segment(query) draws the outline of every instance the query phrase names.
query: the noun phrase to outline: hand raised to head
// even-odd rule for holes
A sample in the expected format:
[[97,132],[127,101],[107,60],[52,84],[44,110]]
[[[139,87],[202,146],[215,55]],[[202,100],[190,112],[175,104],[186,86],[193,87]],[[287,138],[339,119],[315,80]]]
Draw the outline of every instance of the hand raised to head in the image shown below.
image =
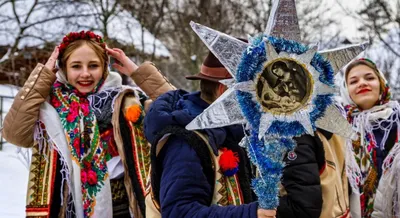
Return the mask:
[[131,76],[132,74],[138,67],[131,59],[129,59],[121,49],[115,48],[109,49],[111,48],[106,48],[107,53],[111,56],[116,59],[117,62],[113,64],[112,63],[112,67],[116,69],[121,73],[128,76]]
[[46,68],[54,72],[57,72],[58,69],[56,67],[56,62],[58,58],[59,53],[59,49],[57,45],[53,51],[51,55],[47,61],[45,65]]

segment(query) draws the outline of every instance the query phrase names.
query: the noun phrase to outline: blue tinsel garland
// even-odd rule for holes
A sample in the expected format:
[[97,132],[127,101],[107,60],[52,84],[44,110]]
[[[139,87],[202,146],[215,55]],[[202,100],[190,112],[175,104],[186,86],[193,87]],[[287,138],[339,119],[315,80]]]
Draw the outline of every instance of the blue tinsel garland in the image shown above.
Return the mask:
[[[267,131],[266,136],[276,136],[265,141],[258,138],[258,130],[260,125],[261,111],[261,105],[253,100],[251,94],[237,90],[237,98],[242,111],[252,128],[250,138],[249,149],[249,156],[253,163],[258,167],[261,177],[257,178],[252,181],[253,188],[259,199],[260,207],[268,209],[272,209],[277,207],[279,203],[278,197],[280,180],[282,172],[284,166],[283,157],[287,152],[294,149],[296,144],[292,137],[303,135],[307,132],[298,121],[293,122],[273,121],[270,127]],[[243,82],[253,80],[257,74],[263,70],[264,63],[267,61],[264,39],[267,36],[261,35],[253,39],[252,43],[244,53],[238,68],[236,77],[238,82]],[[321,55],[315,54],[310,64],[320,73],[319,81],[333,88],[334,84],[334,73],[329,62],[325,60]],[[300,43],[293,41],[280,38],[268,37],[268,40],[278,53],[282,51],[289,53],[294,53],[299,55],[306,52],[308,48]],[[311,101],[315,108],[310,114],[310,120],[315,131],[315,121],[322,116],[326,109],[332,102],[332,95],[318,95]]]

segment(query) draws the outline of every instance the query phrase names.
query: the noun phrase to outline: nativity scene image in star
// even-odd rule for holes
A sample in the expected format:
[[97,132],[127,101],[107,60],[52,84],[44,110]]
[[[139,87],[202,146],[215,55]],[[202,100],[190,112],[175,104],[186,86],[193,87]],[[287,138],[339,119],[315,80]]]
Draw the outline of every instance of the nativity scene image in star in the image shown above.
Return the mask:
[[273,114],[291,113],[297,110],[310,98],[312,81],[310,73],[294,60],[288,59],[279,59],[277,60],[266,64],[261,75],[259,73],[256,91],[260,104],[264,110]]

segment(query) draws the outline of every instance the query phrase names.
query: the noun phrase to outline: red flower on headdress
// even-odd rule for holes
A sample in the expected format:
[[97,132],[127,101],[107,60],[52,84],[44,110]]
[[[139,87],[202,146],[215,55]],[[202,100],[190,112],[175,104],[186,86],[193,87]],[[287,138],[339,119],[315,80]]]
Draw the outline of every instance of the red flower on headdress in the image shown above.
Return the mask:
[[68,45],[74,41],[81,39],[87,40],[92,39],[99,43],[104,48],[105,48],[105,44],[104,44],[101,36],[97,35],[91,31],[81,31],[79,32],[72,32],[68,33],[65,37],[64,36],[62,42],[59,46],[59,57],[61,57],[61,56],[64,51],[68,46]]
[[61,51],[65,50],[66,46],[63,42],[59,47],[59,51]]
[[89,31],[86,33],[88,34],[90,38],[96,38],[96,36],[93,32]]

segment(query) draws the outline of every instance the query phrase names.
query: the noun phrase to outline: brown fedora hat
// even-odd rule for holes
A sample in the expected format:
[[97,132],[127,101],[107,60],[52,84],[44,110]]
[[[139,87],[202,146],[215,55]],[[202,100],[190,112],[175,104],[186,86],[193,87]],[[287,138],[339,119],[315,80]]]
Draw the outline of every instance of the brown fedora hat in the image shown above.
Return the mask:
[[228,71],[212,53],[213,52],[209,52],[202,65],[199,73],[194,75],[186,76],[185,78],[189,80],[206,80],[214,82],[218,82],[221,80],[228,79],[232,78],[231,74]]

